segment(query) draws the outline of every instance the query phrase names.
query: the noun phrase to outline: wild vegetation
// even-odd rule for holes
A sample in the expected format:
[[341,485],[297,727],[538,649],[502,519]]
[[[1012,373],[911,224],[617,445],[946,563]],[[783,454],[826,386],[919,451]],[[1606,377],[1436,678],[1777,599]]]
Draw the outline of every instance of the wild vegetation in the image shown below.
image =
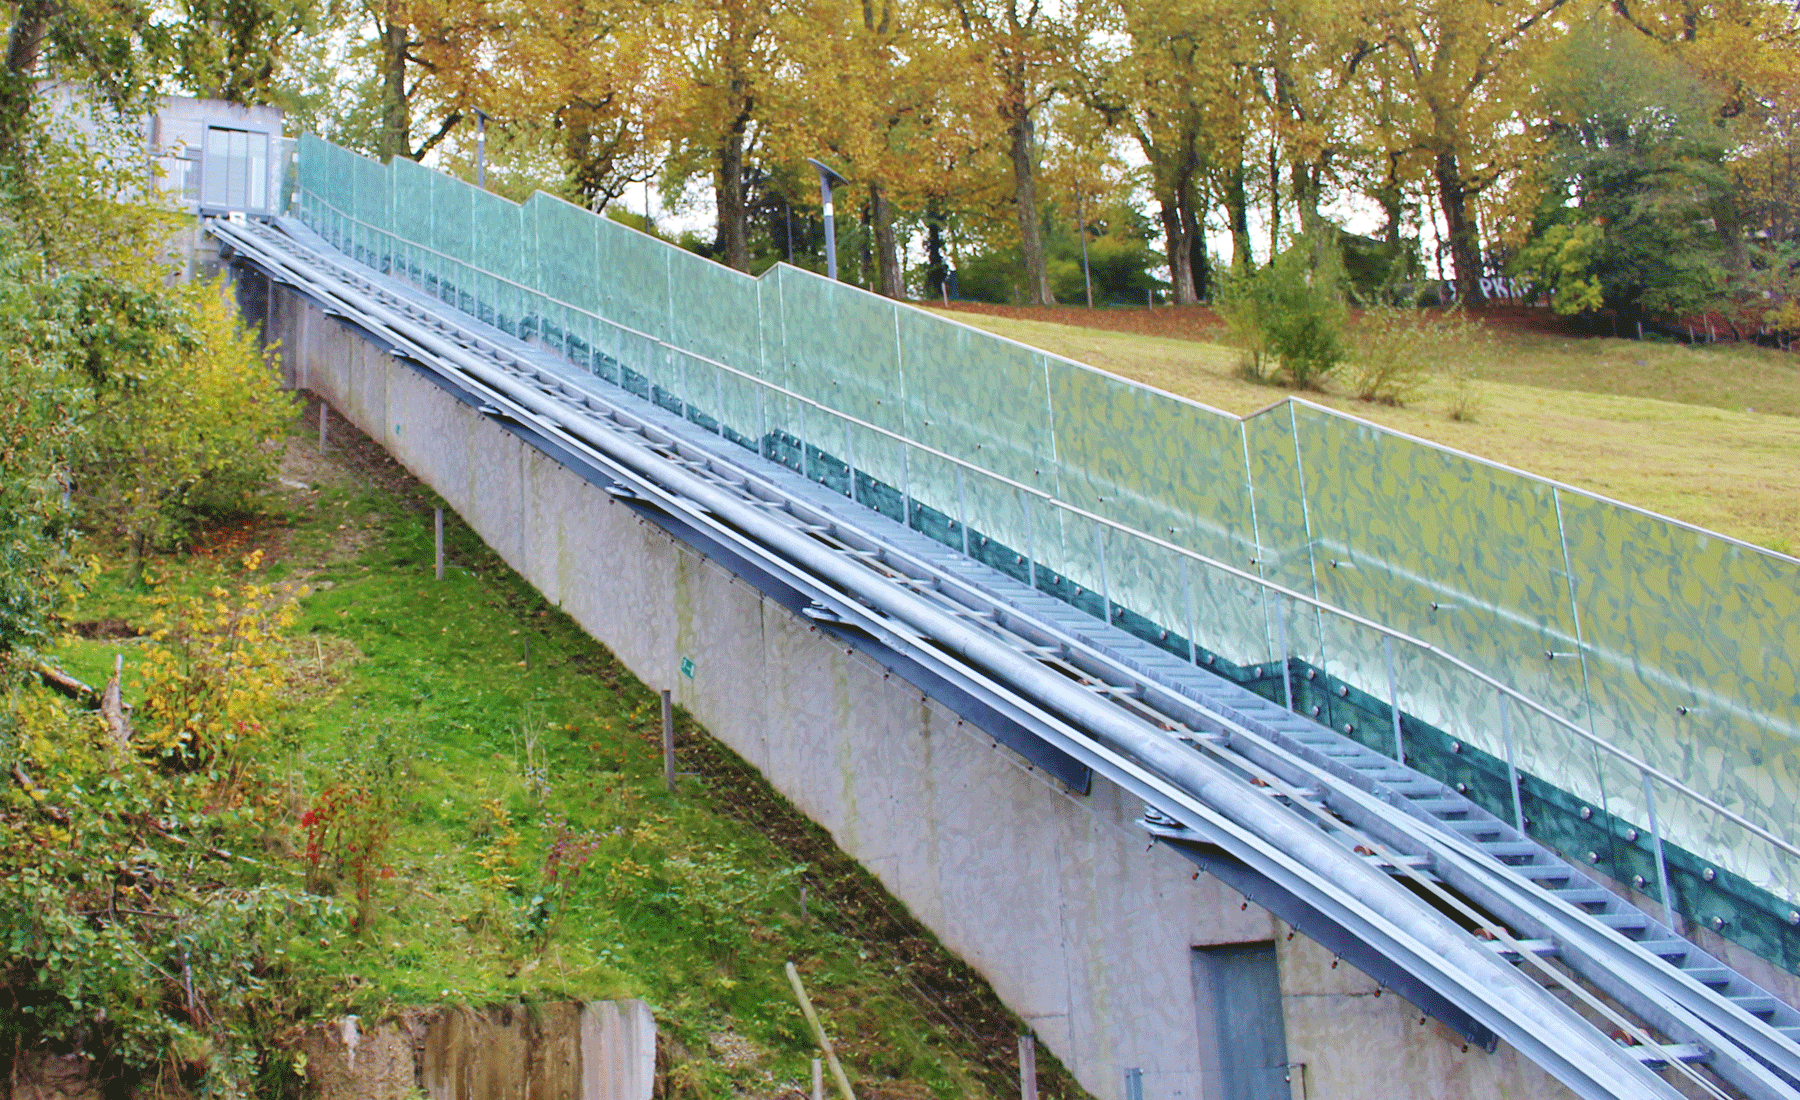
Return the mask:
[[[447,579],[432,580],[431,498],[372,444],[339,426],[323,459],[310,436],[279,437],[276,490],[195,530],[185,552],[136,560],[118,540],[82,540],[84,594],[60,608],[33,660],[67,682],[117,683],[71,700],[14,677],[4,718],[11,786],[0,799],[0,940],[6,951],[1,1019],[8,1059],[43,1050],[89,1054],[99,1076],[158,1095],[296,1095],[306,1077],[292,1041],[300,1027],[352,1013],[372,1021],[404,1007],[625,997],[649,999],[665,1039],[669,1096],[794,1095],[817,1052],[781,969],[796,960],[864,1096],[980,1096],[1002,1091],[1017,1021],[879,887],[730,753],[681,716],[682,791],[662,791],[658,697],[452,521]],[[1050,1095],[1080,1095],[1048,1058],[1042,1071]]]

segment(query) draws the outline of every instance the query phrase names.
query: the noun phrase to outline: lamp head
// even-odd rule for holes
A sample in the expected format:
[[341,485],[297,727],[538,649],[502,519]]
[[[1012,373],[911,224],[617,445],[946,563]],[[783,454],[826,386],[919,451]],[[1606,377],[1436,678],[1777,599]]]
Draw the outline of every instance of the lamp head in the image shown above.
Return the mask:
[[808,163],[816,168],[822,181],[827,187],[834,189],[848,182],[833,169],[818,159],[812,158],[807,158]]

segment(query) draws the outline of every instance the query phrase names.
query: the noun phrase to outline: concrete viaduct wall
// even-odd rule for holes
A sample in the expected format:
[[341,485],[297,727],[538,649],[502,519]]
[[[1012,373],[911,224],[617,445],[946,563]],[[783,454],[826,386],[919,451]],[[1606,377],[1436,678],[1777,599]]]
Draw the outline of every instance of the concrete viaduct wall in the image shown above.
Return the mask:
[[[1124,1097],[1124,1070],[1141,1067],[1146,1100],[1233,1100],[1208,1070],[1216,1025],[1194,986],[1194,948],[1271,941],[1276,947],[1293,1098],[1311,1100],[1554,1098],[1568,1093],[1509,1047],[1486,1055],[1390,994],[1310,941],[1165,848],[1151,848],[1133,823],[1142,808],[1097,776],[1090,796],[1075,795],[866,657],[843,647],[538,451],[288,290],[274,287],[265,303],[268,340],[279,339],[290,384],[319,394],[442,496],[507,562],[653,687],[675,689],[679,701],[884,882],[947,946],[978,969],[1090,1091],[1104,1100]],[[694,660],[692,679],[679,673],[683,657]]]

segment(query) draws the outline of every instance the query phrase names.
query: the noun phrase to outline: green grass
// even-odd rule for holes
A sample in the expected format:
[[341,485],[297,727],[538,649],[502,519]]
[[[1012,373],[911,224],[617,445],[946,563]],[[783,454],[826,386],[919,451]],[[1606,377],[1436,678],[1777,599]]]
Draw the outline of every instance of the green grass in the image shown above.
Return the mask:
[[[1449,417],[1445,387],[1436,384],[1411,406],[1396,408],[1363,402],[1329,389],[1306,397],[1392,428],[1790,554],[1800,552],[1800,358],[1764,349],[1721,346],[1692,349],[1676,344],[1603,339],[1573,340],[1528,334],[1496,333],[1489,344],[1466,353],[1483,409],[1472,422]],[[1236,351],[1218,344],[1119,333],[1031,320],[959,312],[957,319],[1233,413],[1245,415],[1280,399],[1289,392],[1238,378]]]
[[[744,769],[682,715],[683,750],[709,763],[673,797],[662,790],[659,699],[450,517],[448,578],[433,581],[429,497],[362,441],[363,468],[310,456],[296,438],[290,445],[283,477],[317,486],[270,496],[270,515],[213,536],[214,550],[152,561],[146,575],[166,592],[197,592],[233,582],[247,549],[265,549],[268,577],[303,591],[284,715],[264,753],[287,818],[269,830],[266,859],[295,880],[306,872],[300,818],[333,783],[383,793],[388,841],[369,926],[359,933],[286,943],[309,1018],[355,1012],[371,1020],[407,1006],[641,997],[652,1004],[689,1095],[767,1095],[808,1084],[815,1048],[782,973],[785,960],[795,960],[864,1096],[985,1096],[1005,1082],[965,1035],[944,1024],[860,928],[876,927],[868,910],[900,907]],[[115,564],[75,618],[143,621],[150,594]],[[68,638],[57,654],[68,670],[99,684],[124,652],[128,701],[135,642]],[[1008,1037],[1017,1025],[961,966],[927,943],[931,974],[952,974]],[[783,844],[744,824],[744,793],[788,824]],[[558,838],[589,853],[571,887],[572,859],[551,855]],[[1064,1073],[1046,1066],[1050,1094],[1080,1095]],[[353,911],[353,884],[341,873],[329,888]],[[801,918],[801,874],[813,885],[807,920]]]

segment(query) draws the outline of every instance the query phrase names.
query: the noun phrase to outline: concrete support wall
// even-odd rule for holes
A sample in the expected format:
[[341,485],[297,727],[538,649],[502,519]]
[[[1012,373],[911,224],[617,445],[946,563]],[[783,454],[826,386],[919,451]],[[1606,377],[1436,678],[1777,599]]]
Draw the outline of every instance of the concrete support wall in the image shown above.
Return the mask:
[[899,678],[843,647],[519,440],[287,291],[277,290],[268,315],[293,383],[318,393],[439,493],[508,562],[654,688],[674,688],[678,700],[866,866],[954,951],[977,968],[1089,1090],[1105,1100],[1122,1097],[1125,1070],[1142,1068],[1145,1098],[1229,1100],[1200,1065],[1201,1033],[1212,1026],[1193,989],[1191,953],[1196,946],[1273,940],[1278,954],[1293,1097],[1316,1099],[1560,1097],[1566,1091],[1507,1047],[1492,1055],[1473,1049],[1349,966],[1334,967],[1330,955],[1165,848],[1150,849],[1134,822],[1142,808],[1098,777],[1090,796],[1073,795]]

